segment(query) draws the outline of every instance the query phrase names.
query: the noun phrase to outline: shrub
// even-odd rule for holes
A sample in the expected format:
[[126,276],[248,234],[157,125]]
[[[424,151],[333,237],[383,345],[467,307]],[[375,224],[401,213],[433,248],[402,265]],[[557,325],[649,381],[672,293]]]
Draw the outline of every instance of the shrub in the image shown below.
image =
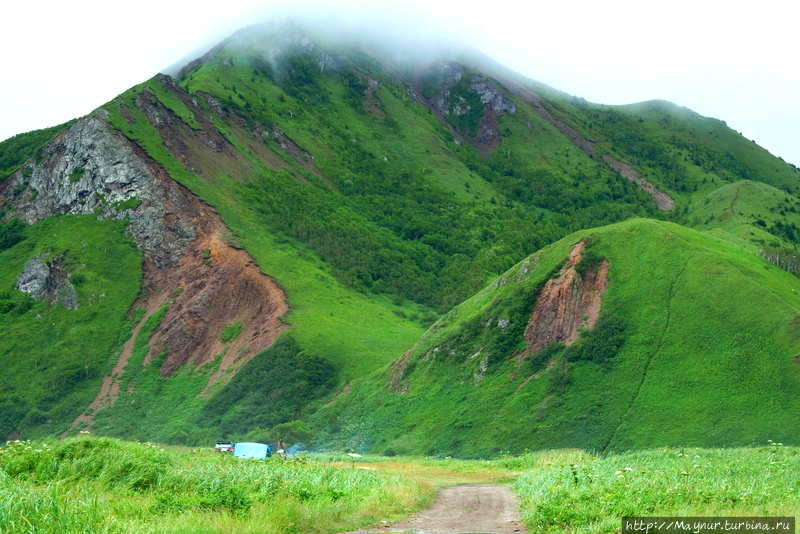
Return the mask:
[[17,218],[13,218],[0,226],[0,251],[10,248],[20,242],[24,239],[24,230],[26,226],[24,222]]
[[243,326],[241,321],[237,321],[235,324],[231,324],[224,327],[222,331],[221,337],[222,341],[227,343],[236,339],[243,330]]

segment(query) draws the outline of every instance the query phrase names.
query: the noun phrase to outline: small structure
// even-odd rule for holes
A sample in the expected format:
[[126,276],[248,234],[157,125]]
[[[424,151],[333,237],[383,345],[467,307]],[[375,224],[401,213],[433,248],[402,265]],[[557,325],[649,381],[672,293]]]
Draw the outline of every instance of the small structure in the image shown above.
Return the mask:
[[271,456],[271,449],[267,444],[244,442],[242,443],[236,443],[234,447],[233,454],[235,457],[244,458],[249,458],[264,459],[269,456]]

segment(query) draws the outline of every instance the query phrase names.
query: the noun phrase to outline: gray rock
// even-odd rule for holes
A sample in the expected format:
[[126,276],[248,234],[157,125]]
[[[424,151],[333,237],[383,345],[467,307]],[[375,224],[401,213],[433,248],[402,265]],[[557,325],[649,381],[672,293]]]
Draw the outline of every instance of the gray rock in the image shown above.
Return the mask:
[[56,256],[50,264],[43,260],[49,255],[40,255],[28,261],[22,272],[18,277],[15,284],[15,289],[29,294],[34,300],[41,301],[49,298],[52,305],[59,301],[67,309],[75,310],[79,308],[77,291],[73,285],[69,282],[67,273],[62,269],[63,255]]
[[514,102],[504,93],[493,82],[478,74],[473,74],[470,78],[470,90],[474,91],[481,95],[481,102],[487,105],[495,114],[500,115],[507,113],[516,113],[516,108]]
[[[158,267],[168,267],[176,264],[183,250],[196,236],[193,224],[176,215],[177,209],[185,200],[174,187],[169,187],[155,175],[159,169],[147,161],[128,139],[110,130],[106,120],[106,112],[102,109],[82,119],[44,148],[42,161],[36,165],[32,160],[10,178],[11,184],[6,191],[21,187],[36,191],[35,195],[20,195],[8,199],[15,207],[14,214],[32,224],[50,216],[62,214],[97,214],[99,218],[130,219],[128,231],[139,247],[148,252]],[[119,207],[134,197],[142,202],[134,209]],[[169,118],[150,111],[148,115],[155,123]]]
[[18,277],[15,284],[15,289],[29,294],[34,300],[41,300],[45,298],[47,294],[47,285],[50,274],[49,267],[44,263],[40,257],[36,257],[27,262],[22,272]]
[[76,310],[79,308],[77,291],[73,285],[66,279],[62,279],[57,284],[54,292],[55,294],[55,300],[59,301],[67,309],[72,310]]

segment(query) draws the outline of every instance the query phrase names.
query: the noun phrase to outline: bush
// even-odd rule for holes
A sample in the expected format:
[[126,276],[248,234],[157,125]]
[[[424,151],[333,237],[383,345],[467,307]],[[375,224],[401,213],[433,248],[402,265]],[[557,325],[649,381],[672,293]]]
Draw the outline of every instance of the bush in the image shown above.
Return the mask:
[[585,360],[600,363],[609,363],[618,352],[625,340],[624,334],[625,330],[624,323],[621,317],[612,313],[602,313],[592,330],[584,331],[576,342],[566,350],[565,357],[571,360]]
[[7,222],[1,225],[0,226],[0,251],[10,248],[23,240],[24,240],[24,229],[26,228],[26,224],[21,220],[17,218],[12,218]]

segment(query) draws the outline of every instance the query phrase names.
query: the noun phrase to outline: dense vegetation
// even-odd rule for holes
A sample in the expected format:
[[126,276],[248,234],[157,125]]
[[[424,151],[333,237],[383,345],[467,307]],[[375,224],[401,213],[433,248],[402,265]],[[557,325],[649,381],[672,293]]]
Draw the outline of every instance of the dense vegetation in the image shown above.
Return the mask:
[[[92,216],[63,216],[49,219],[21,230],[15,218],[2,227],[2,236],[14,236],[13,245],[0,252],[0,315],[2,383],[3,394],[0,398],[0,433],[7,436],[20,429],[36,429],[35,434],[51,434],[64,431],[72,421],[93,399],[104,375],[108,373],[131,328],[127,314],[138,291],[141,274],[141,254],[122,233],[126,223],[117,221],[100,221]],[[37,257],[50,264],[57,263],[76,290],[78,309],[68,309],[51,293],[41,303],[15,288],[16,281],[28,261]]]
[[[349,448],[480,455],[542,447],[575,445],[599,450],[664,444],[748,444],[769,437],[787,440],[794,423],[795,370],[785,358],[798,352],[787,327],[797,307],[790,278],[757,259],[759,254],[792,271],[788,258],[800,241],[799,171],[718,122],[662,101],[617,107],[594,105],[517,77],[479,56],[400,65],[389,57],[373,57],[324,35],[307,39],[300,29],[250,28],[231,38],[173,78],[159,75],[127,91],[101,109],[115,133],[129,139],[150,163],[216,209],[229,231],[228,235],[288,294],[290,332],[213,388],[206,388],[221,359],[162,377],[157,367],[170,354],[149,354],[154,332],[171,302],[141,325],[122,379],[122,395],[116,405],[95,415],[94,431],[124,438],[196,445],[222,437],[273,436],[280,430]],[[0,361],[9,372],[2,375],[0,434],[28,437],[61,433],[87,407],[143,312],[129,309],[140,289],[142,258],[125,235],[125,222],[62,215],[25,228],[13,212],[37,197],[28,180],[42,145],[70,124],[14,137],[0,146]],[[539,291],[558,270],[575,239],[599,235],[580,269],[591,269],[602,257],[611,261],[611,285],[598,326],[569,347],[557,344],[520,359],[526,322]],[[683,407],[728,401],[721,392],[752,366],[751,387],[722,423],[703,410],[684,432],[647,422],[651,413],[681,397],[648,379],[665,359],[680,367],[686,383]],[[46,252],[64,259],[65,271],[79,294],[77,311],[34,300],[13,288],[27,261]],[[672,211],[660,211],[651,196],[617,169],[625,165],[677,203]],[[473,87],[473,76],[510,105],[496,113]],[[707,373],[712,383],[699,398],[690,386]],[[747,402],[753,411],[739,419],[753,423],[745,433],[734,422]],[[748,294],[749,309],[731,298],[731,286]],[[756,391],[777,391],[779,411]],[[241,329],[227,324],[222,338],[234,341]],[[414,346],[406,364],[387,366]],[[329,408],[321,408],[338,390],[344,393]],[[132,199],[123,207],[135,210],[144,199]],[[81,170],[61,178],[77,184]],[[642,216],[652,220],[610,225]],[[754,317],[755,303],[770,311]],[[606,391],[616,391],[607,401],[597,400]],[[655,223],[666,218],[685,227]],[[517,280],[523,266],[532,273]]]
[[[483,457],[505,451],[519,453],[529,448],[578,446],[590,450],[625,450],[659,446],[746,445],[773,439],[791,442],[796,431],[795,400],[800,387],[800,369],[793,360],[800,351],[797,334],[798,279],[742,248],[675,224],[635,220],[569,236],[525,260],[477,295],[448,313],[421,338],[407,357],[352,385],[352,391],[315,415],[322,443],[372,450]],[[567,348],[556,343],[534,354],[525,356],[521,337],[530,316],[530,305],[515,305],[535,294],[579,240],[594,242],[592,250],[609,261],[609,285],[598,324]]]
[[4,532],[70,534],[125,532],[166,533],[219,533],[223,532],[328,533],[352,529],[375,520],[376,516],[388,518],[416,509],[429,501],[431,492],[410,481],[329,463],[298,460],[247,461],[207,450],[174,450],[150,443],[135,443],[82,436],[55,442],[12,442],[0,450],[0,529]]
[[[197,422],[198,426],[209,426],[218,428],[221,435],[244,435],[261,430],[262,435],[270,435],[270,430],[278,425],[299,419],[305,407],[316,401],[324,394],[329,394],[335,379],[335,370],[331,363],[320,357],[303,353],[297,342],[288,334],[281,338],[258,358],[253,361],[212,397],[204,406],[201,417]],[[273,432],[274,440],[280,438]],[[274,394],[280,390],[280,396]]]
[[800,503],[795,464],[800,451],[795,447],[787,447],[771,441],[755,448],[721,449],[678,448],[633,452],[599,458],[585,457],[571,461],[544,463],[522,475],[516,485],[521,501],[524,522],[531,532],[569,533],[589,530],[593,532],[620,532],[621,518],[630,516],[693,517],[795,517]]

